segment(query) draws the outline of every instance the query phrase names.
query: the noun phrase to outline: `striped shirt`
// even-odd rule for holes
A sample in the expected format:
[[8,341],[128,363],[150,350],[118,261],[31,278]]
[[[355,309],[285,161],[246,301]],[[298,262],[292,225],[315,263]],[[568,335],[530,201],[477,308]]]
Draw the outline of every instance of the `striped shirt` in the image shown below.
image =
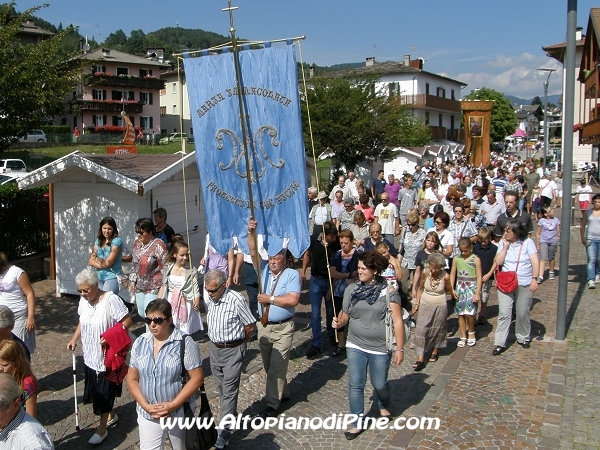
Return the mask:
[[216,302],[209,298],[207,302],[208,306],[207,320],[208,334],[210,340],[215,343],[225,343],[245,339],[245,332],[244,327],[256,322],[252,314],[247,302],[243,296],[237,292],[226,289],[220,299]]
[[4,428],[0,432],[0,448],[4,449],[19,450],[53,450],[54,446],[51,437],[41,424],[23,410],[19,410],[15,418]]
[[[142,394],[148,403],[153,404],[173,401],[182,389],[181,376],[181,366],[180,343],[184,335],[179,329],[175,328],[159,350],[157,358],[153,358],[154,344],[153,335],[149,332],[144,333],[134,342],[131,352],[130,366],[139,371],[139,384]],[[184,365],[187,371],[201,367],[202,362],[199,347],[189,335],[185,337],[185,348]],[[149,420],[153,420],[151,416],[137,404],[136,409],[139,416]],[[175,417],[182,407],[175,411],[170,416]],[[196,408],[190,398],[191,408]]]
[[104,365],[104,357],[100,341],[100,335],[119,322],[129,313],[120,297],[112,293],[105,293],[102,299],[93,306],[81,296],[78,309],[79,321],[81,328],[81,337],[84,361],[85,365],[98,372],[104,372],[106,369]]

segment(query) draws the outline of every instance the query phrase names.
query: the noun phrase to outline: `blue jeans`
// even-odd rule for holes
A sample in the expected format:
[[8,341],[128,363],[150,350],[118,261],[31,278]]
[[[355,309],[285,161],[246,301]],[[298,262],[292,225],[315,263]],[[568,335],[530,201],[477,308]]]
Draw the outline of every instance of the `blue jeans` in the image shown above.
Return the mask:
[[588,281],[595,280],[596,275],[600,273],[600,240],[588,240],[589,244],[586,246],[587,258],[587,277]]
[[[321,323],[321,302],[322,300],[330,290],[330,284],[328,279],[322,279],[312,276],[310,280],[309,294],[311,306],[311,314],[312,344],[317,347],[322,348]],[[326,317],[326,326],[329,336],[334,336],[334,331],[331,325],[333,317],[333,305],[332,301],[325,301]]]
[[[350,413],[358,415],[364,414],[364,391],[366,383],[367,369],[368,366],[371,383],[375,391],[379,409],[388,409],[390,402],[390,390],[388,380],[388,373],[391,359],[388,354],[379,355],[368,353],[358,349],[347,347],[346,351],[349,377],[349,397]],[[356,422],[352,425],[357,426]]]
[[115,278],[111,278],[103,281],[99,280],[98,282],[98,286],[100,290],[107,292],[113,292],[113,293],[118,295],[119,289],[120,291],[119,286],[118,280],[115,276]]

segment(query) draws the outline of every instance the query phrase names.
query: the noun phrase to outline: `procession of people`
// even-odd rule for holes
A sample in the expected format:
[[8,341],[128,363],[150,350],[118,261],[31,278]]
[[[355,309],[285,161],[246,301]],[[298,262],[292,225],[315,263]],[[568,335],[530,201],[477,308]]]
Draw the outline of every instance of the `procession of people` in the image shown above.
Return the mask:
[[[305,353],[306,358],[318,358],[329,341],[332,358],[347,358],[349,412],[363,414],[367,367],[382,417],[391,417],[394,411],[387,378],[390,365],[402,364],[409,345],[417,355],[411,369],[421,372],[439,359],[439,350],[447,346],[447,320],[450,315],[457,317],[461,334],[456,347],[477,346],[477,326],[487,324],[486,306],[494,284],[500,305],[493,357],[507,351],[507,336],[515,310],[517,342],[526,350],[532,346],[530,311],[538,285],[555,281],[555,260],[559,252],[560,223],[552,208],[562,206],[549,172],[540,181],[534,162],[508,156],[485,168],[473,167],[460,160],[421,166],[399,177],[379,171],[369,190],[353,172],[338,177],[330,195],[311,186],[308,190],[306,224],[312,239],[299,264],[286,248],[264,250],[256,237],[257,221],[248,217],[248,254],[244,255],[233,239],[227,256],[220,256],[206,238],[206,253],[194,263],[188,244],[166,223],[167,213],[163,207],[154,211],[154,217],[137,219],[131,257],[123,254],[125,244],[119,235],[118,218],[102,217],[88,263],[76,277],[79,300],[77,327],[65,347],[73,352],[81,342],[85,366],[84,403],[91,403],[100,421],[88,444],[97,445],[104,441],[119,418],[112,408],[125,383],[136,402],[141,449],[164,448],[167,435],[173,449],[185,449],[185,433],[159,428],[161,417],[183,417],[183,404],[193,399],[204,378],[198,346],[190,336],[204,329],[210,341],[210,368],[219,392],[219,419],[236,412],[242,369],[250,341],[257,339],[266,379],[263,418],[280,416],[282,403],[290,397],[287,375],[295,328],[294,317],[304,288],[309,292],[312,340]],[[0,372],[5,360],[18,369],[9,372],[22,392],[19,396],[22,412],[14,420],[33,418],[38,387],[30,355],[35,353],[35,294],[25,271],[11,265],[0,252],[0,329],[7,329],[0,342]],[[582,213],[581,240],[588,254],[588,287],[593,290],[600,279],[600,194],[592,195],[588,188],[577,190]],[[125,333],[137,319],[146,322],[145,332],[134,341],[128,370],[121,377],[106,360],[109,339],[105,333],[120,323]],[[391,353],[386,349],[385,300],[391,305],[396,347]],[[132,301],[119,298],[124,261],[133,262],[128,278]],[[234,428],[220,429],[214,448],[224,449]],[[184,364],[190,379],[183,385],[179,375],[180,342],[186,353]],[[493,276],[496,271],[516,274],[517,285],[512,287]],[[258,285],[253,299],[238,292],[242,280]],[[405,340],[403,325],[409,315],[415,325],[414,341]],[[355,439],[365,430],[356,422],[344,433],[347,440]],[[41,428],[34,428],[41,449],[48,438]],[[1,397],[0,402],[11,408],[15,399]]]

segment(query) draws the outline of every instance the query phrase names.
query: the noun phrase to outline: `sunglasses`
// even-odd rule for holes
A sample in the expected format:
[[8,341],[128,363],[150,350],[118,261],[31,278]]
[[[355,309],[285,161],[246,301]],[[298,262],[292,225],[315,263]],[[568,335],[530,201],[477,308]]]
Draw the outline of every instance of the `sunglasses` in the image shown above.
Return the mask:
[[435,224],[444,224],[444,222],[439,221],[435,221]]
[[167,320],[169,319],[167,318],[159,317],[149,318],[151,317],[146,317],[145,316],[144,321],[147,325],[149,325],[153,322],[158,325],[160,325]]
[[87,289],[77,289],[77,291],[78,293],[86,295],[91,291],[92,287],[91,287]]
[[225,283],[220,284],[217,288],[213,289],[209,289],[205,286],[206,291],[210,294],[213,294],[217,292]]

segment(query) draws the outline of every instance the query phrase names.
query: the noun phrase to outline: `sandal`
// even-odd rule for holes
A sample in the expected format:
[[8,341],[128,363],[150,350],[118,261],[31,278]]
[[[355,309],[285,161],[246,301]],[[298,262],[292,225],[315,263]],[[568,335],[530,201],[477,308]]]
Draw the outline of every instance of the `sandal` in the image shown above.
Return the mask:
[[331,354],[332,357],[336,357],[341,355],[346,352],[346,347],[336,347]]
[[461,348],[465,347],[467,339],[466,337],[461,337],[458,343],[457,342],[457,347]]
[[[467,339],[467,345],[472,347],[472,346],[476,345],[476,338],[474,337]],[[475,332],[468,332],[469,335],[471,335],[475,336]]]
[[430,357],[429,362],[436,362],[439,358],[439,354],[437,353],[432,353]]
[[412,366],[414,371],[421,371],[424,367],[425,366],[424,361],[416,361]]

